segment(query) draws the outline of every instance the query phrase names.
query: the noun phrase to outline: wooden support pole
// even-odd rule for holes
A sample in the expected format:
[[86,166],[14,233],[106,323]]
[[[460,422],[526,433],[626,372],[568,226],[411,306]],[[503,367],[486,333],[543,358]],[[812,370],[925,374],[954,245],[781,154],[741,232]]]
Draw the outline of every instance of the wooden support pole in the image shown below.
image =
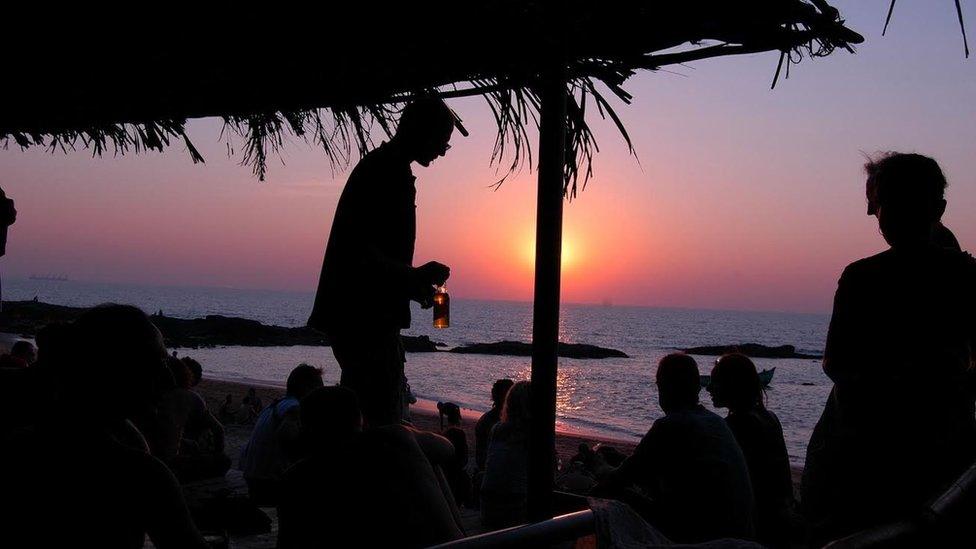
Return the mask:
[[555,452],[555,416],[557,381],[557,349],[559,329],[560,272],[566,130],[567,97],[565,68],[558,64],[545,74],[541,83],[541,117],[540,126],[533,327],[531,422],[529,446],[528,493],[528,511],[531,522],[552,518],[552,496],[554,480]]

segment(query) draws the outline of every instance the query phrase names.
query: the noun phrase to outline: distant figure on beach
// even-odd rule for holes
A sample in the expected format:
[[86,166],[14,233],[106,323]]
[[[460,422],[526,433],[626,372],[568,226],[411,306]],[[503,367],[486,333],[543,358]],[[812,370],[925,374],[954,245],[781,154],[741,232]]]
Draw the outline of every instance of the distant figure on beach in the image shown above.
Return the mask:
[[278,547],[282,549],[327,547],[424,547],[464,537],[459,514],[438,466],[451,458],[454,450],[450,442],[441,436],[400,425],[380,426],[365,431],[356,394],[341,385],[316,389],[301,401],[302,436],[310,453],[286,472],[278,511],[279,523]]
[[417,301],[425,308],[432,306],[435,286],[443,285],[451,273],[447,266],[433,261],[413,268],[416,229],[415,178],[410,170],[413,161],[425,167],[446,153],[457,119],[453,112],[440,99],[420,99],[404,107],[395,136],[366,155],[352,172],[339,200],[329,238],[316,297],[308,325],[327,334],[341,371],[340,384],[357,392],[367,425],[376,426],[400,423],[404,407],[404,352],[399,336],[400,330],[410,326],[410,300]]
[[191,390],[194,377],[185,360],[171,357],[166,361],[174,382],[174,387],[163,394],[160,402],[159,413],[166,439],[161,457],[182,482],[223,476],[230,467],[231,461],[224,453],[224,427],[210,411],[203,397]]
[[4,444],[0,459],[0,510],[4,520],[3,537],[7,546],[116,547],[142,548],[146,534],[160,548],[208,548],[191,520],[179,483],[166,466],[148,453],[145,439],[127,418],[153,413],[158,397],[158,381],[168,374],[163,365],[167,355],[159,332],[143,312],[131,306],[111,305],[96,307],[84,313],[69,327],[60,329],[55,340],[67,349],[56,350],[39,343],[42,349],[41,359],[60,376],[58,383],[71,390],[59,393],[54,413],[13,442]]
[[791,470],[782,427],[776,415],[765,407],[765,388],[752,361],[744,354],[735,353],[722,356],[715,363],[707,390],[711,395],[714,407],[729,409],[726,422],[743,452],[748,467],[755,500],[757,540],[771,548],[789,547],[791,518],[794,501]]
[[754,534],[754,507],[752,489],[745,457],[725,421],[699,404],[700,378],[697,364],[691,356],[681,353],[674,353],[661,358],[656,374],[659,402],[666,415],[654,422],[633,453],[618,467],[605,473],[601,479],[601,490],[608,494],[635,484],[650,498],[650,502],[635,503],[635,508],[648,522],[675,542],[692,543],[722,538],[752,539]]
[[322,369],[301,363],[288,375],[285,397],[273,402],[259,414],[250,438],[241,451],[239,466],[247,483],[250,498],[259,506],[272,506],[277,504],[281,474],[302,455],[299,420],[299,404],[301,399],[314,390],[323,386]]
[[946,246],[936,238],[945,208],[946,179],[934,159],[915,154],[886,154],[866,165],[867,174],[877,187],[876,210],[880,230],[890,249],[847,266],[838,283],[822,366],[834,385],[808,445],[801,500],[804,512],[812,525],[813,542],[830,540],[879,523],[913,517],[923,503],[937,495],[976,459],[976,421],[970,383],[976,327],[976,261],[968,254]]
[[26,368],[32,365],[36,360],[36,350],[34,346],[31,342],[23,340],[18,340],[12,345],[9,353],[0,356],[0,368]]
[[454,457],[444,465],[444,472],[457,505],[468,505],[471,497],[471,478],[467,471],[469,453],[468,448],[467,436],[462,427],[461,411],[458,405],[450,402],[437,402],[437,408],[439,413],[441,428],[441,434],[451,442],[454,448]]
[[233,398],[231,394],[227,394],[219,410],[219,418],[222,424],[228,425],[226,424],[236,423],[236,412],[237,410],[233,402]]
[[513,385],[507,393],[500,420],[491,431],[480,492],[482,524],[487,529],[498,529],[525,523],[527,519],[528,463],[529,430],[531,421],[530,406],[531,384],[526,380]]

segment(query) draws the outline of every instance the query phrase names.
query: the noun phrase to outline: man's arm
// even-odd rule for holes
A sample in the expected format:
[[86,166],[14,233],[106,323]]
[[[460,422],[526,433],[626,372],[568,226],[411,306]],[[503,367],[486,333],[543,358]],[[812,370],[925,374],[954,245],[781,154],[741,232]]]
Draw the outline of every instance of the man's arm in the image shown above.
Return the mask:
[[656,454],[659,450],[661,433],[664,424],[659,419],[652,426],[648,433],[643,437],[631,456],[626,459],[617,468],[608,470],[599,475],[600,484],[601,488],[621,488],[632,484],[640,477],[642,472],[645,474],[653,468]]
[[856,323],[852,317],[856,306],[853,302],[856,297],[849,270],[845,270],[839,281],[835,296],[832,314],[828,330],[823,361],[823,371],[834,383],[840,383],[856,381],[859,376],[856,370],[858,361],[850,359],[856,344],[852,333]]

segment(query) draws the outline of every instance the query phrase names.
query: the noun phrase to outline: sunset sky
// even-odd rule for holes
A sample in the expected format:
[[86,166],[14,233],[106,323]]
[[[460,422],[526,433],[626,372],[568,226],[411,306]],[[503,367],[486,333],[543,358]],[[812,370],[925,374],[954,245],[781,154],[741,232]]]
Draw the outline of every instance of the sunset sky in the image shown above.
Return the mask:
[[[601,149],[590,184],[565,210],[563,301],[751,310],[828,311],[838,275],[848,262],[885,249],[873,218],[866,217],[861,154],[885,150],[915,151],[937,157],[950,181],[946,222],[966,249],[976,245],[976,69],[976,58],[965,60],[953,2],[899,1],[887,37],[880,37],[888,0],[832,1],[866,41],[854,56],[841,51],[823,59],[805,60],[770,91],[778,53],[711,60],[638,75],[625,86],[635,97],[633,105],[618,108],[633,138],[639,159],[632,158],[611,125],[594,120]],[[25,277],[32,273],[64,273],[73,279],[144,284],[313,290],[336,204],[350,167],[334,172],[323,152],[296,139],[285,148],[283,163],[271,160],[267,181],[259,183],[219,139],[220,123],[214,119],[193,121],[190,135],[208,162],[194,166],[181,145],[162,153],[93,158],[88,151],[60,152],[0,150],[0,185],[17,203],[19,216],[0,267],[4,277]],[[435,258],[453,267],[449,290],[457,298],[531,299],[536,175],[525,169],[495,191],[489,187],[499,176],[489,164],[495,127],[484,101],[474,98],[452,101],[472,135],[466,139],[456,135],[449,155],[425,169],[418,166],[418,236],[416,265]],[[976,29],[976,2],[964,2],[967,21]]]

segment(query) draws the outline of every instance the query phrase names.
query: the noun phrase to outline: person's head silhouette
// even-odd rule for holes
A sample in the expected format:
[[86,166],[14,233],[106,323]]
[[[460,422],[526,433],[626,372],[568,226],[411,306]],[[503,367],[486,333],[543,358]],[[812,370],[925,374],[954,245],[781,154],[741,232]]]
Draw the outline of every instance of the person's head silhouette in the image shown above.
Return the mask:
[[440,98],[422,98],[409,103],[402,111],[393,141],[399,144],[411,160],[425,167],[438,157],[444,156],[450,148],[450,140],[458,120],[451,110]]
[[500,409],[503,405],[508,392],[514,384],[513,380],[506,378],[495,380],[491,390],[491,395],[493,406]]
[[[166,366],[168,356],[160,332],[140,309],[132,306],[111,304],[98,306],[82,314],[70,327],[70,342],[73,346],[75,360],[69,356],[57,355],[69,361],[59,369],[63,372],[65,384],[78,399],[84,399],[86,411],[104,419],[130,418],[144,414],[151,414],[160,393],[174,383]],[[112,353],[104,353],[106,342],[111,342]]]
[[717,360],[711,374],[710,382],[707,389],[711,396],[715,407],[726,407],[733,411],[750,409],[763,406],[764,388],[754,364],[747,356],[739,353],[725,354]]
[[866,190],[869,215],[877,216],[882,235],[891,246],[897,248],[919,246],[931,242],[933,233],[940,221],[946,207],[944,192],[948,182],[935,159],[917,154],[887,153],[878,158],[869,160],[864,167],[867,174]]
[[[300,400],[314,390],[323,386],[322,376],[323,370],[319,368],[303,363],[295,367],[290,373],[286,382],[286,395]],[[249,395],[255,396],[252,387],[249,391]]]
[[698,405],[701,386],[699,372],[697,364],[691,356],[683,353],[672,353],[661,359],[656,372],[656,380],[659,396],[659,403],[665,414]]

